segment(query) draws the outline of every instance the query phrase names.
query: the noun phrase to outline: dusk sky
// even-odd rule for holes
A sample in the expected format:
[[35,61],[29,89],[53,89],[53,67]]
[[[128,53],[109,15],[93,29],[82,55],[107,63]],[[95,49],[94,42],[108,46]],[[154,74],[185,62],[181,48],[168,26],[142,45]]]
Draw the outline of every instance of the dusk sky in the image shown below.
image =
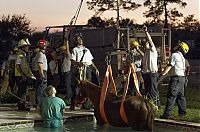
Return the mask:
[[[1,10],[0,15],[17,14],[26,14],[26,15],[31,22],[31,27],[35,27],[39,28],[48,26],[53,25],[60,25],[69,24],[69,23],[71,19],[74,15],[81,1],[82,0],[0,0],[0,8]],[[188,4],[186,8],[185,9],[181,9],[177,7],[184,15],[184,16],[188,16],[190,14],[195,14],[195,18],[200,20],[200,0],[183,0]],[[144,18],[142,13],[146,10],[145,8],[141,8],[134,11],[127,12],[123,11],[120,12],[120,16],[124,18],[130,17],[128,18],[133,19],[137,22],[140,23],[147,19]],[[86,2],[88,0],[83,0],[83,5],[80,12],[78,19],[77,24],[86,24],[88,19],[94,14],[94,12],[87,9]],[[117,12],[113,11],[111,12],[107,12],[103,14],[102,18],[116,17],[116,13]],[[142,4],[143,0],[135,0],[135,2]]]

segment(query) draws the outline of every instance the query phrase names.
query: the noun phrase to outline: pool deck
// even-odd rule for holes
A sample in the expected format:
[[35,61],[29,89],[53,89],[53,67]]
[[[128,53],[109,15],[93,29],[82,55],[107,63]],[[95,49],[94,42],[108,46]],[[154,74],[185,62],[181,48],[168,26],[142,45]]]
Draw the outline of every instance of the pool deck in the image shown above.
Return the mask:
[[[23,128],[29,128],[34,127],[35,124],[40,123],[41,123],[42,120],[41,117],[34,108],[30,109],[32,110],[28,112],[26,111],[18,111],[16,105],[17,104],[0,104],[0,131],[4,131],[9,130]],[[159,119],[155,119],[155,125],[157,125],[165,127],[174,127],[178,128],[182,130],[193,131],[200,131],[200,125],[199,123],[185,122],[181,121],[183,122],[173,120]],[[67,107],[64,114],[64,119],[65,121],[76,120],[89,120],[93,119],[93,111],[89,110],[83,110],[78,108],[74,111],[70,111],[68,107]]]
[[[0,131],[4,131],[9,130],[21,128],[27,128],[34,127],[34,125],[42,122],[42,118],[41,117],[38,113],[35,108],[31,108],[31,111],[18,111],[16,105],[17,104],[0,104]],[[82,110],[78,108],[77,107],[75,111],[70,111],[68,107],[67,107],[64,114],[64,121],[77,120],[82,120],[82,119],[86,120],[93,119],[93,111],[86,110]]]

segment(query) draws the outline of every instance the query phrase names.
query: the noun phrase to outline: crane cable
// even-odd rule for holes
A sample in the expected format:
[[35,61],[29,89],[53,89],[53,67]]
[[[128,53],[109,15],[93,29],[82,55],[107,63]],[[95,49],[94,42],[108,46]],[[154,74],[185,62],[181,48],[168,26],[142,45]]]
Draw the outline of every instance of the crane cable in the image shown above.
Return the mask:
[[[78,8],[75,13],[75,14],[72,18],[69,24],[69,25],[75,25],[80,12],[80,10],[82,6],[83,0],[81,0],[80,4],[79,4]],[[73,23],[74,23],[75,24],[73,24]]]
[[[75,13],[75,14],[71,19],[70,23],[68,25],[70,26],[75,25],[80,12],[80,10],[82,6],[83,0],[81,0],[81,1]],[[67,29],[67,33],[66,31],[67,35],[65,33],[64,38],[64,42],[68,41],[69,36],[70,32],[72,29],[72,27],[69,27],[69,29]]]

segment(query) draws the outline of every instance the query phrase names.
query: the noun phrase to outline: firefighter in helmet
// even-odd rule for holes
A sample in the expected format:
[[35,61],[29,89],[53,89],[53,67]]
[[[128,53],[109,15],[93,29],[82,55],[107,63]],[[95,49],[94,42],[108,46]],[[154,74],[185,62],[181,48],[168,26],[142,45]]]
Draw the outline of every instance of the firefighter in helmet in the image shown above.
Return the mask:
[[[26,56],[27,56],[27,54],[29,50],[30,43],[28,39],[21,39],[18,44],[18,49],[19,49],[16,60],[15,69],[15,74],[17,81],[18,90],[17,93],[18,97],[22,98],[24,99],[28,85],[28,80],[29,78],[36,79],[33,74],[29,65],[29,63]],[[26,110],[26,109],[22,102],[21,101],[20,99],[18,102],[18,109],[21,110]]]
[[189,46],[184,42],[178,42],[178,44],[174,49],[174,53],[172,53],[171,57],[170,57],[168,65],[166,66],[164,70],[161,74],[160,76],[163,76],[167,74],[167,72],[170,77],[170,79],[169,86],[167,96],[167,100],[164,113],[161,116],[161,118],[166,118],[164,119],[170,118],[171,114],[171,112],[175,103],[177,103],[178,107],[178,113],[180,117],[185,116],[186,114],[186,101],[184,89],[185,81],[185,69],[186,69],[185,65],[185,61],[184,54],[188,53],[189,49]]
[[[141,67],[142,57],[140,53],[139,52],[140,49],[138,48],[141,47],[141,46],[137,40],[133,40],[132,42],[131,40],[130,46],[130,50],[128,59],[131,59],[129,60],[128,60],[129,66],[131,62],[132,64],[133,62],[136,73],[138,81],[139,87],[139,89],[143,96],[144,94],[144,81],[142,76]],[[135,95],[137,95],[137,91],[136,93],[137,89],[136,88],[133,80],[134,80],[132,75],[130,76],[130,80],[129,89],[130,89],[128,94]]]
[[66,101],[67,103],[71,103],[72,92],[71,85],[71,54],[69,50],[69,46],[68,42],[65,42],[59,49],[61,53],[61,65],[62,81],[63,85],[61,86],[64,86],[64,91],[65,89],[66,97],[65,95]]
[[36,97],[36,101],[39,105],[40,104],[42,100],[45,95],[44,90],[47,86],[47,73],[48,65],[46,55],[45,53],[48,45],[48,42],[46,40],[42,39],[40,40],[39,40],[37,45],[39,49],[39,52],[37,52],[35,60],[37,71],[37,86]]

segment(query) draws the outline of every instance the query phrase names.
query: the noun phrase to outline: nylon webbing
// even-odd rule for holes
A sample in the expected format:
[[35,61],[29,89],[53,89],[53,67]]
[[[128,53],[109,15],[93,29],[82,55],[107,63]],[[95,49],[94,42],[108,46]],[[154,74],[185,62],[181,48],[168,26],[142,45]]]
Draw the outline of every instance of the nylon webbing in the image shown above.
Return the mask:
[[114,81],[112,74],[112,70],[110,64],[109,66],[108,64],[107,69],[104,79],[102,86],[101,92],[100,103],[100,113],[103,119],[106,124],[110,124],[109,123],[106,116],[104,109],[104,104],[106,96],[108,86],[109,82],[110,79],[111,87],[112,91],[114,95],[117,95],[116,87]]
[[121,103],[120,108],[120,113],[121,117],[126,124],[128,124],[127,116],[126,116],[124,108],[124,103],[128,89],[129,85],[131,72],[132,72],[134,80],[134,83],[137,90],[139,96],[142,96],[139,90],[139,88],[137,76],[135,71],[133,63],[131,63],[128,71],[128,74],[126,82],[124,89],[124,93],[123,94]]

